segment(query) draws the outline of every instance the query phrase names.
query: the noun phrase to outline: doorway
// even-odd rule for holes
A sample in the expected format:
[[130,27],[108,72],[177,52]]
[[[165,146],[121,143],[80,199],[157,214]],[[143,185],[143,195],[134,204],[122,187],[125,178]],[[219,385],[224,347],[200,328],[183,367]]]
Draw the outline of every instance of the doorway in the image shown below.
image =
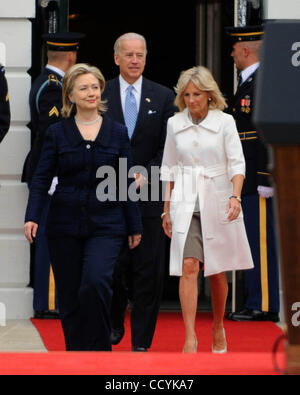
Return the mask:
[[[89,0],[70,0],[69,5],[69,31],[85,32],[86,36],[81,45],[78,58],[78,62],[86,62],[99,67],[108,81],[118,75],[118,68],[114,65],[113,52],[113,47],[116,40],[119,36],[127,32],[136,32],[145,36],[148,46],[147,64],[144,74],[146,78],[155,81],[172,89],[176,85],[181,72],[196,65],[201,60],[202,65],[209,66],[204,60],[208,58],[213,61],[211,53],[218,53],[217,57],[221,72],[218,79],[222,89],[225,89],[225,94],[229,95],[233,88],[233,66],[230,57],[230,48],[224,33],[224,26],[232,25],[234,18],[234,0],[227,0],[225,5],[219,0],[188,0],[181,7],[175,6],[173,0],[155,1],[145,3],[140,1],[122,2],[109,2]],[[170,242],[166,240],[165,274],[162,310],[176,310],[180,308],[178,293],[178,278],[169,276],[169,252]],[[208,17],[214,18],[215,14],[211,12],[212,4],[217,7],[219,15],[217,30],[215,34],[218,35],[218,46],[212,43],[213,48],[208,47],[208,36],[212,30],[208,25]],[[210,301],[208,296],[207,283],[202,276],[199,280],[199,310],[210,310]],[[204,45],[201,58],[199,57],[200,43]],[[198,17],[201,8],[201,18]],[[212,26],[216,26],[215,19]]]
[[96,5],[94,0],[70,0],[70,10],[69,31],[80,31],[86,33],[87,37],[82,43],[79,55],[79,61],[87,62],[99,67],[107,80],[116,77],[118,70],[113,61],[113,47],[117,38],[125,32],[136,32],[145,36],[148,46],[148,53],[145,77],[172,88],[176,85],[180,72],[195,65],[196,58],[195,53],[195,32],[196,16],[194,10],[196,1],[190,0],[182,7],[174,7],[174,2],[165,0],[160,2],[158,8],[156,2],[113,2],[101,1]]

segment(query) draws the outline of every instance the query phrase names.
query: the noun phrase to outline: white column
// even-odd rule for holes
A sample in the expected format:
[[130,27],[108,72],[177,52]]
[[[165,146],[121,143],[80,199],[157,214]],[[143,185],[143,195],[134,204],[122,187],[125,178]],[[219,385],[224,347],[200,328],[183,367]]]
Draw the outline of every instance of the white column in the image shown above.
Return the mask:
[[26,287],[29,282],[29,247],[23,234],[24,215],[28,194],[26,185],[20,182],[23,164],[30,147],[30,133],[26,126],[30,119],[28,100],[31,83],[27,70],[31,67],[31,54],[32,48],[31,23],[28,18],[35,18],[35,0],[10,0],[0,2],[0,61],[5,64],[10,96],[11,113],[12,117],[10,130],[0,146],[0,304],[5,306],[6,319],[26,319],[32,317],[32,289]]
[[265,16],[266,19],[300,19],[300,0],[264,0]]

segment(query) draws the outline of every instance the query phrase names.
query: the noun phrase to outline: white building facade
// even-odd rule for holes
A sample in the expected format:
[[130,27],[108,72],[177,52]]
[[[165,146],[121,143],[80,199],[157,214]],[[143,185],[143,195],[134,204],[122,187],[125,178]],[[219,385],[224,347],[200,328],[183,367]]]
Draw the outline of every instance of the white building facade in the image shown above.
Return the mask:
[[31,65],[31,51],[32,43],[30,18],[35,18],[35,0],[0,0],[0,62],[6,66],[6,75],[9,87],[11,110],[11,129],[0,146],[0,303],[6,307],[6,319],[25,319],[32,316],[32,289],[27,287],[29,280],[29,247],[23,232],[24,214],[28,194],[26,185],[20,182],[23,164],[30,147],[30,133],[26,126],[30,119],[28,100],[31,83],[31,79],[27,72]]

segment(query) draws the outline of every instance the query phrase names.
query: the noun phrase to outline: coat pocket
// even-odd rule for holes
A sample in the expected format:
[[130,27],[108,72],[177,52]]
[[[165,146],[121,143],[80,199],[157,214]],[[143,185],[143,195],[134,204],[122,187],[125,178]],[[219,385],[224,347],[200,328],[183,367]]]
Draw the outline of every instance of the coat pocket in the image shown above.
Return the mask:
[[[194,205],[192,204],[184,203],[177,203],[176,209],[175,209],[173,214],[170,213],[171,219],[172,220],[173,230],[179,233],[186,233],[189,229],[194,210]],[[172,219],[173,216],[174,219]]]
[[178,208],[178,204],[179,202],[177,194],[175,190],[173,189],[171,196],[170,203],[170,216],[172,224],[174,224],[175,220],[176,212]]

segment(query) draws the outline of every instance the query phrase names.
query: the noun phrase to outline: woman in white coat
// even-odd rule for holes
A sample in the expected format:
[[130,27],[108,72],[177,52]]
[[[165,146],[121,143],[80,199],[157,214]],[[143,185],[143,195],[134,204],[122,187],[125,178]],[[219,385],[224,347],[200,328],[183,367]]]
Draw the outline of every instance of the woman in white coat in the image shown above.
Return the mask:
[[195,327],[198,297],[198,279],[200,268],[204,268],[205,275],[210,281],[213,310],[213,339],[212,352],[217,353],[227,353],[227,342],[223,323],[228,290],[226,271],[249,269],[254,267],[244,225],[240,197],[245,175],[245,162],[241,144],[234,119],[223,111],[226,107],[226,102],[209,70],[200,66],[183,72],[178,82],[176,104],[181,111],[169,119],[167,136],[160,179],[166,182],[166,192],[164,212],[162,215],[164,232],[171,238],[170,267],[170,275],[180,276],[179,292],[186,333],[186,337],[183,352],[197,352],[198,345]]

